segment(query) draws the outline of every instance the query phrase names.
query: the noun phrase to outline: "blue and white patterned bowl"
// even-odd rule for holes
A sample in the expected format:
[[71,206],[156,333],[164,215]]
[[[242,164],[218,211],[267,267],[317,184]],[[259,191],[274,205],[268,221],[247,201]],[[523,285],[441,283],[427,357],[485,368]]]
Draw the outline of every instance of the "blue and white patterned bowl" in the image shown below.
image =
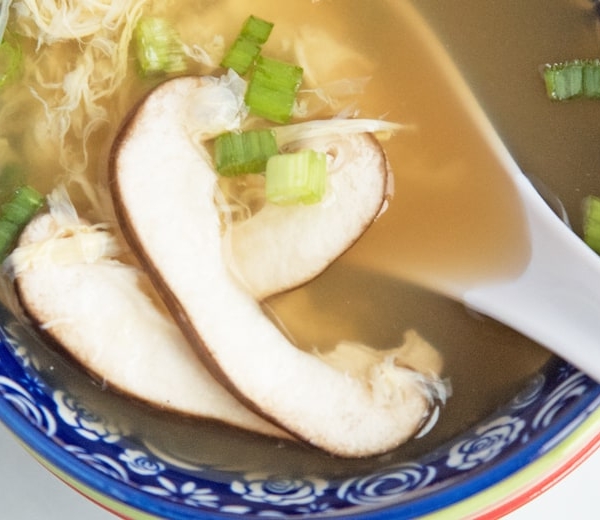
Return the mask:
[[[451,428],[437,430],[390,453],[364,460],[339,460],[302,445],[264,438],[154,410],[109,390],[59,353],[50,348],[9,312],[0,308],[0,420],[9,427],[33,455],[66,482],[124,518],[147,520],[165,518],[171,520],[265,518],[341,518],[397,520],[419,517],[456,519],[487,511],[516,491],[510,487],[492,491],[532,467],[540,468],[537,476],[564,463],[552,454],[572,438],[578,439],[571,452],[581,454],[579,432],[590,424],[595,437],[600,423],[600,386],[562,360],[547,355],[528,372],[520,364],[521,344],[516,344],[498,370],[513,369],[521,375],[513,377],[505,397],[492,399],[485,414],[453,413],[454,397],[448,406]],[[476,348],[465,348],[465,355],[489,356],[488,369],[492,372],[496,361],[491,352],[506,345],[496,345],[493,333]],[[502,83],[488,98],[518,96]],[[489,386],[502,387],[510,377],[490,377]],[[460,504],[484,494],[484,500],[456,511]],[[473,393],[489,382],[484,373]],[[465,377],[455,389],[465,394]],[[440,338],[457,333],[440,330]],[[493,84],[486,72],[484,85]],[[486,45],[493,40],[486,31]],[[497,39],[497,45],[506,45],[505,40]],[[538,135],[538,120],[532,118]]]
[[435,449],[400,457],[390,454],[368,461],[341,462],[303,447],[295,447],[208,425],[155,412],[104,389],[55,352],[41,345],[22,324],[5,311],[0,314],[0,418],[40,460],[73,486],[125,518],[162,519],[292,517],[412,518],[441,511],[515,474],[556,447],[595,410],[600,402],[600,387],[583,374],[557,358],[550,358],[542,370],[532,376],[514,398]]

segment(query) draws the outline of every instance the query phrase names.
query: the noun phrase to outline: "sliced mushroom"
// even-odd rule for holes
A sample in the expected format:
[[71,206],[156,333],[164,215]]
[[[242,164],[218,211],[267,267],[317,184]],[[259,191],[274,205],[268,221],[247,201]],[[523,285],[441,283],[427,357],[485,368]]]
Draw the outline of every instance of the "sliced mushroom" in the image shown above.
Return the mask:
[[[147,269],[158,290],[188,339],[196,348],[213,374],[253,409],[308,442],[335,454],[351,457],[371,455],[389,450],[410,438],[428,417],[436,391],[427,377],[398,363],[394,355],[386,356],[384,362],[375,361],[368,371],[369,377],[355,376],[295,347],[266,316],[253,296],[231,275],[223,250],[219,215],[214,203],[216,176],[205,151],[193,143],[184,124],[192,95],[206,83],[202,77],[183,77],[163,83],[143,101],[124,127],[114,146],[110,170],[113,199],[126,238]],[[322,225],[333,235],[344,230],[335,229],[326,222]]]
[[235,224],[231,227],[230,245],[232,254],[228,264],[256,298],[261,299],[302,284],[318,275],[361,236],[381,210],[386,197],[387,177],[386,159],[381,147],[375,138],[368,134],[351,134],[343,136],[336,135],[310,139],[288,147],[290,151],[300,148],[310,148],[328,155],[328,184],[325,197],[319,204],[282,206],[267,202],[263,208],[251,218]]
[[32,221],[22,235],[19,246],[9,260],[16,277],[16,285],[20,300],[28,314],[38,326],[93,375],[107,385],[159,408],[192,416],[211,419],[270,436],[289,438],[288,434],[247,409],[233,397],[210,375],[168,314],[161,313],[143,287],[151,287],[139,270],[111,258],[116,253],[114,237],[101,228],[76,221],[55,207],[53,215],[44,214]]

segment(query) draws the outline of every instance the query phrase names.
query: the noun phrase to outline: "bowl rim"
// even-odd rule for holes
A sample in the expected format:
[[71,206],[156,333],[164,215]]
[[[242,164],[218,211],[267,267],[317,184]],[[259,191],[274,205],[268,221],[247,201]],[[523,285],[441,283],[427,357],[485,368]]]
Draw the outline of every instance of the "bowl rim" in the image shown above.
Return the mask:
[[[420,520],[451,520],[455,518],[476,518],[480,520],[491,520],[505,516],[542,494],[571,473],[600,447],[600,407],[570,435],[557,446],[510,477],[470,497],[466,497],[447,508],[426,515]],[[35,452],[28,452],[46,469],[92,502],[121,518],[137,519],[139,511],[134,510],[125,504],[115,502],[112,498],[99,494],[63,473]],[[150,520],[150,516],[144,513],[143,520]]]
[[[356,519],[369,520],[390,520],[404,517],[410,508],[410,516],[427,516],[441,512],[497,486],[501,482],[513,477],[544,456],[575,433],[580,426],[597,410],[600,404],[600,387],[580,372],[558,358],[552,358],[542,371],[556,375],[560,369],[567,375],[565,380],[585,378],[591,387],[577,396],[577,401],[551,420],[551,424],[529,442],[516,446],[508,455],[485,464],[483,468],[469,471],[440,483],[433,492],[426,487],[409,501],[380,504],[373,506],[357,506],[324,513],[323,517],[351,516]],[[220,512],[215,514],[153,497],[135,487],[92,468],[86,463],[69,453],[0,394],[0,419],[16,436],[35,457],[42,460],[45,466],[76,488],[87,488],[100,496],[96,501],[101,504],[107,498],[134,510],[145,518],[160,518],[195,519],[202,518],[211,519],[240,518],[239,514]],[[1,348],[6,349],[16,370],[26,373],[34,369],[25,367],[5,343],[7,331],[2,325],[0,329]],[[0,364],[0,380],[14,381],[3,374],[8,370],[10,375],[10,365]],[[506,405],[490,416],[506,414]],[[438,448],[443,451],[453,440]]]
[[[528,461],[506,479],[484,486],[474,494],[460,497],[451,504],[420,516],[424,519],[435,520],[455,518],[459,512],[462,518],[467,514],[482,518],[498,518],[516,509],[546,490],[571,472],[600,446],[600,408],[598,408],[555,446],[538,458]],[[139,504],[119,499],[119,490],[123,485],[128,495],[139,491],[117,481],[110,485],[97,485],[99,480],[90,478],[90,467],[73,458],[74,465],[64,464],[64,451],[47,437],[41,444],[35,441],[46,438],[44,434],[35,428],[29,421],[3,399],[0,402],[0,419],[30,454],[47,470],[97,505],[122,518],[159,519],[163,517],[153,516],[161,511],[146,512],[142,509],[145,505],[143,498]],[[394,506],[388,510],[375,511],[365,514],[358,513],[354,518],[384,520],[397,518]],[[240,518],[234,515],[203,515],[194,514],[190,519],[207,519]],[[492,502],[485,504],[485,499],[492,497]],[[169,514],[168,509],[162,514]]]

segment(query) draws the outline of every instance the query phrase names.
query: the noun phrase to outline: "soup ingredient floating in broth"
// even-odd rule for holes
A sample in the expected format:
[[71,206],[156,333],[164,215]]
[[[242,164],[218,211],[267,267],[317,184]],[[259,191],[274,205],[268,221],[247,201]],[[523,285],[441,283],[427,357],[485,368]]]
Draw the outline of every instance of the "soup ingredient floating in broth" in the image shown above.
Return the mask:
[[6,32],[6,28],[8,20],[10,7],[13,0],[3,0],[0,5],[0,88],[15,79],[18,75],[23,65],[23,59],[22,50],[18,42],[10,41]]
[[[212,104],[208,93],[222,99],[214,77],[183,77],[163,83],[145,98],[123,128],[114,145],[110,170],[110,184],[117,213],[127,240],[143,263],[174,317],[211,372],[243,402],[251,408],[301,439],[337,455],[349,457],[366,456],[390,450],[413,436],[426,422],[437,402],[445,398],[445,387],[434,372],[425,374],[408,367],[402,360],[402,349],[389,350],[383,355],[361,356],[371,361],[359,369],[350,367],[337,356],[318,356],[302,351],[292,344],[262,311],[256,299],[232,274],[227,253],[227,234],[223,235],[219,212],[214,201],[217,191],[217,177],[206,150],[190,138],[190,104],[201,98],[207,104],[193,106],[197,115]],[[380,169],[386,162],[381,147],[373,146],[371,137],[357,137],[349,146],[367,146],[363,156],[374,171],[375,184],[367,184],[366,191],[352,194],[357,206],[354,210],[362,219],[359,235],[381,208],[385,186]],[[321,222],[313,227],[313,245],[306,248],[317,252],[326,238],[347,234],[344,212],[337,220]],[[376,210],[363,212],[363,203],[375,199]],[[292,232],[276,240],[297,240]],[[349,346],[358,355],[365,347]],[[351,353],[340,357],[345,360],[356,357]],[[291,206],[313,208],[319,205]]]
[[583,199],[583,237],[586,244],[596,252],[600,254],[600,197],[589,195]]
[[303,69],[298,66],[261,55],[262,45],[267,41],[274,24],[250,15],[244,24],[239,35],[223,59],[221,66],[234,70],[239,76],[249,74],[250,78],[247,90],[245,94],[245,101],[249,108],[251,113],[277,123],[286,123],[291,119],[297,92],[302,82]]
[[0,88],[9,83],[15,80],[18,76],[23,64],[23,58],[22,51],[19,45],[3,38],[0,42]]
[[[52,149],[52,159],[58,157],[59,165],[76,180],[90,173],[87,169],[92,150],[87,146],[91,137],[110,120],[108,107],[112,97],[123,86],[129,63],[128,49],[134,27],[141,13],[146,0],[81,0],[77,2],[67,2],[56,0],[14,0],[9,8],[7,32],[15,34],[26,50],[35,46],[35,52],[23,52],[23,83],[3,97],[5,116],[1,123],[13,123],[14,113],[18,114],[25,97],[34,99],[43,110],[43,116],[30,123],[19,138],[31,142],[30,157],[44,156],[37,148],[46,152]],[[65,51],[70,48],[78,50],[66,59]],[[3,9],[8,2],[2,2]]]
[[[282,205],[268,201],[253,217],[234,223],[228,228],[226,238],[232,253],[228,259],[230,268],[257,299],[301,285],[319,274],[358,239],[382,210],[388,190],[389,175],[381,146],[371,134],[360,133],[338,134],[308,137],[294,144],[290,143],[284,147],[290,153],[274,156],[268,163],[275,170],[280,158],[294,157],[301,153],[318,154],[327,161],[324,193],[319,203]],[[344,130],[344,125],[334,121],[327,122],[331,132]],[[313,126],[302,125],[308,132]],[[276,171],[270,174],[276,178],[280,172]],[[284,186],[281,191],[289,193]]]
[[144,17],[139,20],[133,32],[138,66],[142,76],[180,72],[186,71],[187,66],[185,61],[186,57],[183,45],[176,30],[166,19],[158,17]]
[[543,76],[548,97],[553,100],[561,101],[580,97],[589,98],[600,98],[600,59],[575,60],[545,65],[543,72]]
[[103,384],[162,409],[224,423],[274,437],[289,438],[288,434],[250,411],[230,395],[208,372],[173,321],[154,304],[149,294],[141,288],[149,286],[144,273],[115,259],[123,249],[104,225],[91,225],[80,220],[65,191],[59,188],[48,197],[50,211],[33,220],[26,228],[20,239],[18,248],[9,257],[8,264],[16,282],[19,299],[30,318],[49,336]]
[[267,40],[273,27],[272,23],[258,18],[254,16],[250,16],[246,21],[243,26],[240,33],[223,59],[221,65],[226,68],[230,68],[241,75],[245,75],[250,69],[260,54],[263,45]]
[[25,185],[19,187],[11,194],[7,198],[0,208],[0,262],[4,259],[13,247],[23,229],[41,208],[44,202],[43,196],[30,186]]

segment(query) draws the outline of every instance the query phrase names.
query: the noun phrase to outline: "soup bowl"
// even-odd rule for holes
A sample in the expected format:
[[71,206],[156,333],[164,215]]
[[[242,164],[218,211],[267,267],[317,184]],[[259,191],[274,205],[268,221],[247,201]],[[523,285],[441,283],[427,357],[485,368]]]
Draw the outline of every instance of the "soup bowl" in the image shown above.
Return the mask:
[[[474,315],[458,303],[385,272],[369,272],[366,285],[352,282],[365,276],[363,263],[340,260],[325,275],[341,291],[324,292],[319,283],[305,287],[312,301],[324,301],[344,318],[362,324],[369,320],[371,306],[375,301],[395,302],[383,313],[377,330],[383,344],[389,341],[386,333],[414,326],[445,351],[445,374],[451,379],[453,394],[431,431],[385,454],[355,459],[336,457],[299,442],[267,438],[208,421],[203,421],[157,409],[123,395],[89,374],[32,328],[19,312],[0,308],[0,419],[41,463],[69,485],[124,519],[326,518],[333,517],[373,519],[499,517],[547,487],[589,453],[599,441],[600,386],[583,373],[522,336],[485,317]],[[593,112],[583,116],[582,104],[569,105],[574,114],[564,115],[569,106],[551,106],[537,77],[539,63],[560,58],[556,49],[533,45],[526,36],[505,40],[515,23],[524,23],[522,35],[531,33],[522,15],[544,12],[536,42],[556,29],[556,20],[572,20],[565,33],[581,34],[577,22],[593,30],[594,10],[561,2],[531,2],[526,14],[518,1],[510,9],[468,0],[456,1],[452,9],[435,1],[423,0],[417,4],[451,54],[517,162],[540,178],[540,186],[550,185],[552,202],[558,197],[573,217],[586,173],[574,179],[566,175],[571,168],[562,147],[575,147],[579,167],[587,161],[591,170],[598,158],[579,152],[584,146],[576,136],[557,136],[554,130],[563,118],[580,125],[582,116],[593,122]],[[507,63],[524,73],[531,83],[514,78],[512,90],[489,79],[503,77]],[[461,8],[475,21],[495,21],[483,27],[462,23]],[[478,58],[482,43],[495,68]],[[512,55],[526,44],[530,46],[531,55]],[[287,304],[295,312],[295,299],[292,291]],[[316,323],[316,329],[332,325],[327,320]],[[381,31],[388,38],[395,27]],[[536,154],[544,144],[543,161]],[[566,38],[577,48],[577,38]],[[409,175],[404,180],[409,184],[415,180]],[[538,117],[549,124],[540,126]]]
[[[146,426],[136,433],[114,418],[123,416],[114,407],[129,408],[128,413],[153,414],[115,396],[108,397],[101,387],[82,380],[64,386],[41,372],[39,366],[47,363],[53,373],[73,370],[57,358],[40,356],[40,344],[7,311],[3,311],[0,353],[0,418],[42,464],[78,491],[123,518],[155,518],[159,519],[293,517],[396,518],[498,518],[539,493],[590,452],[598,441],[600,386],[559,358],[552,358],[518,393],[491,414],[444,443],[420,454],[398,461],[392,456],[331,471],[336,462],[309,452],[289,453],[289,446],[263,446],[259,440],[221,431],[203,431],[201,441],[188,439],[199,426],[182,422],[168,432],[151,431],[161,425],[146,416]],[[158,447],[164,434],[178,436],[186,455]]]

